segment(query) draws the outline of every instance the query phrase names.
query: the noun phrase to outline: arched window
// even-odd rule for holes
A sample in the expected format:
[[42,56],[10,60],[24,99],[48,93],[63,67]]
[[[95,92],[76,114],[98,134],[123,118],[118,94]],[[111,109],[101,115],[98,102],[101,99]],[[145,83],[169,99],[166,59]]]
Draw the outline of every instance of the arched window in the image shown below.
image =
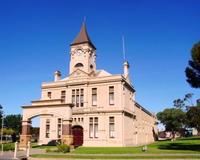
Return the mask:
[[77,68],[83,67],[83,64],[82,63],[78,63],[74,66]]

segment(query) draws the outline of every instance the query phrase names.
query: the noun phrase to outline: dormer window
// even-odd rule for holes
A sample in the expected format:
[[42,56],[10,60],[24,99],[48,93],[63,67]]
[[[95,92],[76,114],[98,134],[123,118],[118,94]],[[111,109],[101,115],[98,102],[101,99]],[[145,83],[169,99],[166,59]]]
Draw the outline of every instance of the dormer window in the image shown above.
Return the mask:
[[80,68],[84,66],[82,63],[77,63],[75,66],[75,68]]

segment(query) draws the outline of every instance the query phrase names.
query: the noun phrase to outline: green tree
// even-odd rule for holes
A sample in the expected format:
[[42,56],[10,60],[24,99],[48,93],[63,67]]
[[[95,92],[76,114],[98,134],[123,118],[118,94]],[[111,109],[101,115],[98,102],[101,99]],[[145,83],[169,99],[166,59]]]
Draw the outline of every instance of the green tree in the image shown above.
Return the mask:
[[176,132],[183,128],[185,123],[185,118],[186,116],[184,111],[183,111],[179,108],[166,108],[164,111],[157,113],[157,117],[160,122],[165,126],[166,131],[171,131],[173,136],[174,139],[175,137],[175,132]]
[[31,127],[32,140],[33,138],[35,142],[37,142],[39,138],[39,132],[40,128],[38,127]]
[[193,127],[197,129],[198,135],[200,135],[200,106],[196,106],[194,107],[190,107],[186,114],[187,119],[189,127]]
[[183,97],[185,98],[180,99],[180,98],[173,101],[173,104],[175,108],[180,108],[178,109],[186,110],[186,111],[190,108],[188,107],[195,105],[193,103],[192,96],[193,98],[193,93],[188,93]]
[[194,88],[200,88],[200,40],[198,43],[194,45],[191,51],[191,56],[192,60],[189,60],[189,66],[185,69],[186,77],[187,77],[186,81]]
[[3,108],[0,103],[0,120],[2,120],[3,110]]
[[6,128],[10,128],[14,130],[15,134],[19,135],[21,131],[21,126],[22,116],[20,114],[14,115],[10,114],[12,115],[8,115],[5,117],[4,124]]
[[3,135],[12,135],[14,132],[14,130],[10,128],[3,128]]

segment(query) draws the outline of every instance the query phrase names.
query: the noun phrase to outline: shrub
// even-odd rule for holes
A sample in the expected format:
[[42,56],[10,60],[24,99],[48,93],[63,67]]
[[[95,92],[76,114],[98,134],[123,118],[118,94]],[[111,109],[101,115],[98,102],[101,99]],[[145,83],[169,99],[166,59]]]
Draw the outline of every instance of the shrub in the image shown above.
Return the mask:
[[57,147],[59,152],[61,152],[66,153],[70,151],[70,147],[68,145],[64,144],[58,144]]
[[46,148],[46,153],[53,152],[59,152],[59,150],[57,149]]
[[47,152],[51,152],[53,151],[49,148],[46,148],[46,152],[49,153]]
[[[4,144],[3,145],[3,150],[6,151],[10,151],[10,150],[14,151],[15,147],[14,143],[6,143]],[[0,147],[1,149],[1,145],[0,143]]]

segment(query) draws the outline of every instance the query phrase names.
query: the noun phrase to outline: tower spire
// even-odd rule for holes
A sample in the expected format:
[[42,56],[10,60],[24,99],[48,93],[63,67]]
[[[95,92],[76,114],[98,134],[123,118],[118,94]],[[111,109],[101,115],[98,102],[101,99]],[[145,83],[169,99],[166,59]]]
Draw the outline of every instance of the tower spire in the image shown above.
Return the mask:
[[83,23],[86,23],[86,16],[84,16],[83,21]]
[[88,35],[86,27],[85,20],[84,20],[81,28],[79,33],[72,43],[71,42],[71,46],[79,44],[87,43],[91,45],[95,50],[97,48],[95,47],[90,39],[89,35]]
[[129,79],[129,64],[127,60],[126,61],[125,47],[124,37],[122,34],[122,43],[123,53],[123,57],[124,63],[123,61],[124,70],[124,74],[125,78]]

